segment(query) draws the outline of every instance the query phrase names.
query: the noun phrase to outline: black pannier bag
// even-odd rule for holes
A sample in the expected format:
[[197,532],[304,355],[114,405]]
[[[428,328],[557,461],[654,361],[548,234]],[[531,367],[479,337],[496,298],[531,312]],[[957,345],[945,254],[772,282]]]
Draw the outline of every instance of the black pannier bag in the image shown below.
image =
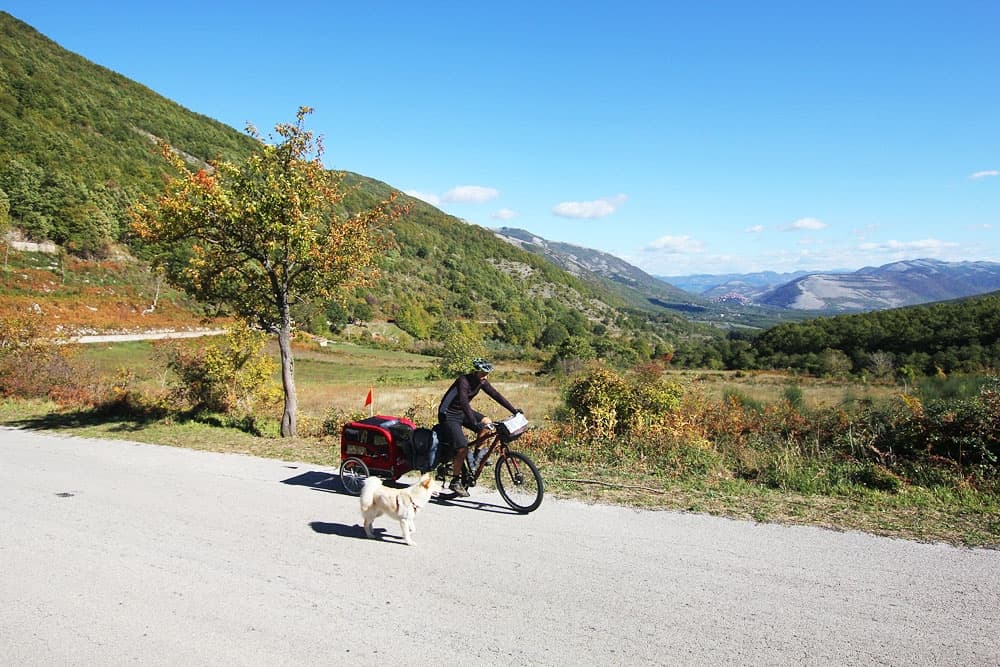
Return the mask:
[[410,459],[411,467],[423,473],[433,470],[436,466],[439,447],[439,440],[436,432],[428,428],[419,427],[414,429],[411,437],[412,447],[412,455]]

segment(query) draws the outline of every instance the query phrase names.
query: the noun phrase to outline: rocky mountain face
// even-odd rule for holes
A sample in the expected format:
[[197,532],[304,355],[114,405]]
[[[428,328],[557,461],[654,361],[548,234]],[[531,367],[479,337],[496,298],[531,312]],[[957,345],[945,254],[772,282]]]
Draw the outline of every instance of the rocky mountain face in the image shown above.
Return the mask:
[[852,273],[834,274],[818,273],[802,276],[758,296],[755,300],[762,304],[797,310],[852,312],[879,310],[966,297],[1000,290],[1000,263],[978,261],[948,262],[930,259],[919,259],[896,262],[878,267],[866,267]]
[[634,303],[641,301],[667,307],[688,304],[704,304],[706,300],[652,276],[623,260],[604,252],[570,244],[547,240],[522,229],[504,227],[492,230],[497,237],[517,247],[543,257],[560,268],[581,279],[599,278]]

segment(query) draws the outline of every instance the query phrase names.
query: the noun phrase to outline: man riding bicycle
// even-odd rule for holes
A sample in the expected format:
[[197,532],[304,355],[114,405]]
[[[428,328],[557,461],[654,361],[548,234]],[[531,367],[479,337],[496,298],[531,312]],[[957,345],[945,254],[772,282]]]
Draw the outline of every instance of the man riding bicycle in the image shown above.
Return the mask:
[[470,402],[481,390],[512,413],[522,412],[513,406],[504,396],[489,383],[487,378],[494,368],[490,362],[480,357],[472,360],[473,371],[459,376],[445,393],[439,406],[438,415],[439,422],[455,448],[455,454],[452,466],[453,479],[448,487],[460,497],[468,497],[469,493],[462,482],[461,475],[462,463],[468,451],[468,440],[464,432],[463,427],[478,433],[487,428],[491,421],[488,417],[472,409]]

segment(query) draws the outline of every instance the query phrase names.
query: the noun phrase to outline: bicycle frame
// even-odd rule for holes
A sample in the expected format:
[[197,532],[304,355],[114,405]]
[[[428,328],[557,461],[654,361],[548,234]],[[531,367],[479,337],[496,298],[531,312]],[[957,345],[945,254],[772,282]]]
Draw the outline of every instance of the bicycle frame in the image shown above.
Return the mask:
[[[504,442],[499,432],[493,430],[469,442],[467,446],[469,452],[476,451],[480,454],[478,463],[473,470],[469,465],[468,458],[463,459],[462,468],[463,481],[469,486],[475,486],[485,467],[487,462],[492,455],[497,454],[495,465],[513,465],[515,473],[521,473],[517,460],[509,458],[509,443]],[[450,475],[452,462],[449,460],[441,462],[438,467],[445,466]]]
[[492,440],[484,451],[479,457],[479,461],[474,471],[469,468],[467,459],[463,464],[463,472],[467,471],[472,481],[477,481],[485,467],[485,463],[494,452],[499,450],[497,464],[499,465],[500,461],[507,459],[508,446],[503,441],[499,433],[495,431],[491,431],[485,435],[477,438],[469,443],[468,447],[470,451],[483,449],[484,444],[492,438]]
[[[468,452],[463,458],[461,466],[461,478],[464,485],[468,488],[474,487],[486,466],[486,461],[495,454],[496,458],[493,467],[498,491],[508,505],[519,513],[528,513],[537,509],[544,495],[544,482],[537,468],[531,459],[522,453],[511,449],[510,443],[500,431],[492,430],[468,443]],[[437,478],[443,483],[451,473],[453,460],[439,462],[437,466]],[[469,459],[474,452],[479,460],[471,466]]]

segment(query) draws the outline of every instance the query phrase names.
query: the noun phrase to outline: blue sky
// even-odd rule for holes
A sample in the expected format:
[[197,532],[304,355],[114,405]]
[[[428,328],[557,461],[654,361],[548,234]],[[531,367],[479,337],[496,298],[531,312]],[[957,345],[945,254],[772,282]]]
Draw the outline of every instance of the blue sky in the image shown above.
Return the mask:
[[1,7],[63,46],[196,111],[243,130],[249,121],[266,134],[276,123],[292,121],[299,106],[314,107],[307,125],[324,138],[327,166],[362,173],[434,203],[446,212],[485,227],[508,226],[617,255],[655,275],[847,269],[913,258],[1000,261],[1000,3],[992,1],[826,2],[520,2],[248,2],[96,3],[14,0]]

